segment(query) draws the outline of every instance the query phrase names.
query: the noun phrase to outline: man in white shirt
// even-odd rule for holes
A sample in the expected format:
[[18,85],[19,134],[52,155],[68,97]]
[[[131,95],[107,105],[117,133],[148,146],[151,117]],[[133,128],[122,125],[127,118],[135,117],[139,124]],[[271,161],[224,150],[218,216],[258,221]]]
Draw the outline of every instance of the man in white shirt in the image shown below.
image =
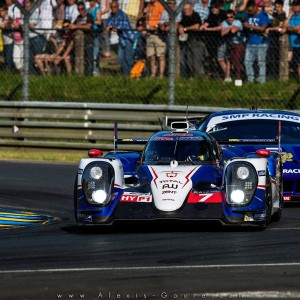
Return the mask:
[[21,18],[21,13],[19,9],[13,2],[12,0],[5,0],[8,10],[8,17],[13,20],[17,18]]
[[[15,30],[13,34],[14,38],[13,46],[12,49],[12,53],[8,53],[8,55],[12,55],[14,64],[16,69],[21,72],[23,68],[23,39],[20,32],[20,31]],[[16,29],[21,19],[21,12],[18,7],[14,4],[12,0],[5,0],[8,10],[8,16],[12,23],[12,27]]]
[[79,12],[77,6],[75,2],[77,2],[74,0],[67,0],[68,5],[66,7],[65,15],[65,19],[70,21],[73,24],[79,15]]
[[[43,48],[45,43],[45,37],[34,29],[39,28],[39,24],[40,18],[39,11],[37,8],[31,15],[29,19],[29,41],[30,45],[29,50],[29,72],[32,74],[37,74],[36,71],[35,66],[34,68],[35,55],[40,54],[43,52]],[[33,3],[33,0],[27,0],[25,1],[25,5],[24,7],[26,11],[30,10]],[[22,23],[24,23],[24,21],[22,18]]]
[[42,0],[41,4],[40,5],[40,9],[39,22],[38,27],[46,30],[42,30],[38,31],[45,36],[46,40],[48,40],[51,34],[51,30],[49,30],[53,28],[54,14],[54,12],[57,7],[57,3],[56,0]]

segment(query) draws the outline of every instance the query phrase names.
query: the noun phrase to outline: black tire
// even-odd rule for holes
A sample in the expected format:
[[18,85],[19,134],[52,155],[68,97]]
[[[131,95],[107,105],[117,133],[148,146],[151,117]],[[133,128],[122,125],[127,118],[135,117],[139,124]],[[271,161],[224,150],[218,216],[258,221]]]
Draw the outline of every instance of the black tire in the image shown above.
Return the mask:
[[284,207],[283,192],[283,186],[282,181],[281,179],[280,194],[279,207],[278,211],[276,211],[273,215],[271,219],[271,221],[276,222],[280,221],[282,215],[283,205]]
[[78,220],[76,211],[77,205],[77,182],[78,176],[77,174],[75,179],[74,186],[74,213],[76,224],[78,224]]
[[266,217],[265,221],[261,224],[260,228],[263,230],[267,229],[267,228],[271,221],[272,203],[272,197],[271,193],[272,193],[271,189],[271,185],[269,173],[267,171],[266,180],[266,202],[265,206],[266,212]]

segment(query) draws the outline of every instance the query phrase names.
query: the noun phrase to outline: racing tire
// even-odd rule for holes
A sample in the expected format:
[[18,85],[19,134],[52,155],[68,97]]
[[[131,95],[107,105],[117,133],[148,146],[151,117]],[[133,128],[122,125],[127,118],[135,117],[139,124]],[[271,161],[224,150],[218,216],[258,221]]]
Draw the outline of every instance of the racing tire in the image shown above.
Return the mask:
[[77,182],[78,176],[77,174],[75,179],[74,186],[74,213],[76,224],[78,224],[77,211],[76,213],[77,207]]
[[276,222],[280,221],[282,214],[282,212],[284,204],[283,195],[282,196],[283,190],[283,185],[281,180],[280,195],[280,199],[278,212],[277,210],[273,215],[271,219],[272,222]]
[[272,199],[270,177],[268,172],[267,171],[266,186],[266,190],[265,194],[266,198],[266,206],[265,204],[266,215],[265,222],[264,220],[260,226],[260,229],[265,230],[271,222],[271,220],[272,214],[271,216],[272,210]]

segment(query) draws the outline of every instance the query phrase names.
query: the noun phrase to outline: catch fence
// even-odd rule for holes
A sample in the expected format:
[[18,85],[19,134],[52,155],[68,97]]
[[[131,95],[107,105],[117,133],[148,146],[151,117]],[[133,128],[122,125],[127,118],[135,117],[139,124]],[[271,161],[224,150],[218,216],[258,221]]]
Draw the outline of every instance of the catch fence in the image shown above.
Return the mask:
[[[102,39],[104,33],[103,29],[99,31],[101,56],[99,61],[90,56],[86,57],[86,46],[92,44],[81,30],[74,31],[74,47],[70,56],[71,66],[70,76],[63,61],[56,67],[53,61],[40,67],[35,58],[34,43],[31,30],[23,30],[24,49],[22,57],[16,57],[22,65],[17,71],[15,64],[8,66],[4,57],[0,58],[0,98],[6,100],[68,102],[129,103],[148,104],[239,107],[246,107],[257,106],[262,108],[299,109],[300,105],[299,97],[300,91],[297,76],[295,69],[289,60],[289,49],[288,34],[282,34],[277,31],[271,31],[269,36],[270,42],[267,52],[266,68],[267,72],[267,79],[265,84],[248,83],[245,73],[245,61],[241,61],[242,77],[242,83],[235,84],[235,72],[233,68],[231,74],[232,82],[224,82],[225,75],[220,66],[217,56],[218,48],[222,40],[219,32],[201,32],[201,38],[206,46],[202,57],[204,73],[200,76],[195,70],[195,64],[201,58],[196,56],[192,62],[186,63],[182,57],[184,42],[179,40],[178,33],[174,34],[158,32],[157,36],[166,44],[165,70],[161,79],[158,68],[156,77],[152,76],[150,63],[145,54],[145,46],[151,34],[146,31],[137,38],[136,51],[145,64],[141,77],[133,79],[128,74],[124,74],[117,56],[117,45],[111,45],[111,54],[110,58],[104,58],[104,43]],[[65,32],[63,27],[49,30],[54,37],[61,39]],[[53,55],[51,43],[49,39],[47,56]],[[175,57],[171,57],[170,44],[175,45],[174,53]],[[99,73],[95,73],[92,67],[95,62],[99,68]],[[24,19],[24,28],[28,28],[29,17]],[[257,76],[259,62],[253,66]],[[36,28],[34,32],[38,32],[40,28]],[[192,49],[187,48],[187,54]],[[155,62],[159,66],[159,59]]]

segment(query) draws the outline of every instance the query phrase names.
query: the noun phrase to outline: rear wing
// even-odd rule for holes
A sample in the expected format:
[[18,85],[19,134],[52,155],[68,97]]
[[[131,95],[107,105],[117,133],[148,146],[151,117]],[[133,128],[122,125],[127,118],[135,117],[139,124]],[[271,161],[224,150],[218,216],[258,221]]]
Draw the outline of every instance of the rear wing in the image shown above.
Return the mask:
[[219,144],[221,145],[225,145],[244,144],[251,144],[270,145],[277,145],[279,154],[281,154],[281,120],[279,120],[278,123],[278,137],[274,139],[236,139],[220,140],[216,139]]
[[276,144],[276,145],[278,144],[278,140],[274,139],[236,139],[222,140],[218,140],[217,138],[217,142],[221,145],[241,144]]
[[118,149],[118,145],[121,144],[146,144],[148,141],[148,139],[142,138],[131,138],[119,139],[118,136],[118,122],[116,121],[114,121],[114,151],[117,151]]
[[[187,122],[189,126],[187,127],[190,129],[197,129],[199,126],[200,121],[207,115],[196,115],[194,116],[163,116],[161,125],[163,130],[171,129],[170,128],[172,124],[172,123],[181,122],[179,121]],[[118,136],[118,122],[114,120],[114,151],[118,151],[118,145],[121,144],[145,144],[147,143],[149,139],[141,138],[131,138],[119,139]]]

